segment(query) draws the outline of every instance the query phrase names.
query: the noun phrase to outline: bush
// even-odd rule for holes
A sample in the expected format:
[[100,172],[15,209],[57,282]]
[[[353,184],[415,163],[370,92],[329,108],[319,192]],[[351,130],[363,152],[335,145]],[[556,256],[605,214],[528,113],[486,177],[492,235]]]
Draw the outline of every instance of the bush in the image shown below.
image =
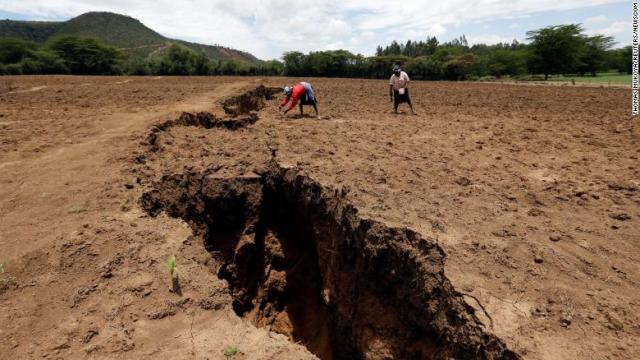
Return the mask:
[[160,75],[188,75],[193,74],[194,70],[192,59],[195,53],[189,49],[185,47],[174,44],[169,49],[168,53],[161,60],[159,66]]
[[419,80],[438,80],[442,79],[443,73],[443,64],[439,61],[431,57],[420,57],[410,61],[406,66],[406,71],[410,73],[412,78]]
[[273,76],[280,76],[284,74],[284,64],[281,62],[276,60],[272,60],[266,62],[257,68],[258,75]]
[[22,70],[24,74],[65,74],[69,72],[69,70],[66,66],[63,60],[53,53],[41,50],[34,52],[32,58],[25,59],[21,62],[22,66]]
[[27,57],[31,56],[33,52],[37,50],[37,44],[27,41],[16,38],[0,38],[0,63],[9,64],[13,64],[18,63]]
[[61,58],[71,73],[87,75],[113,75],[122,73],[120,65],[122,58],[122,54],[116,48],[107,45],[96,39],[90,38],[82,38],[71,36],[66,36],[53,39],[48,43],[48,48]]
[[21,69],[21,73],[25,75],[36,74],[40,74],[42,66],[41,66],[40,62],[36,60],[31,58],[29,58],[22,60],[19,64]]
[[450,80],[466,80],[471,75],[478,75],[473,73],[477,66],[478,57],[473,54],[469,53],[467,54],[453,56],[449,57],[447,61],[443,64],[443,74],[445,79]]
[[524,52],[511,50],[498,50],[493,52],[488,56],[487,63],[487,72],[491,75],[499,78],[506,75],[510,75],[512,76],[526,74],[526,61]]
[[18,63],[19,64],[9,64],[5,65],[4,70],[6,75],[22,75],[22,65]]
[[217,73],[217,64],[201,53],[197,53],[186,47],[175,44],[172,44],[166,55],[161,58],[154,66],[150,66],[151,72],[163,75],[207,75]]
[[128,62],[125,66],[125,73],[129,75],[137,75],[141,76],[148,75],[152,74],[152,63],[141,59],[136,59]]

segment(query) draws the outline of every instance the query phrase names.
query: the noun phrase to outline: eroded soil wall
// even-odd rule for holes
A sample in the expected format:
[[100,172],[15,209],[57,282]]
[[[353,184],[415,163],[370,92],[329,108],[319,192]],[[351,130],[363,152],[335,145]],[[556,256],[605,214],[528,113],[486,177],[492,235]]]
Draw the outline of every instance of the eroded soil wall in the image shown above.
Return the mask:
[[218,178],[205,172],[167,176],[142,198],[142,206],[153,215],[164,209],[172,216],[184,218],[202,239],[206,248],[219,263],[218,276],[228,281],[234,301],[234,310],[257,325],[285,334],[305,345],[322,359],[383,359],[444,358],[512,359],[519,358],[497,338],[484,330],[473,311],[453,288],[443,272],[444,252],[435,242],[407,229],[391,228],[374,220],[360,218],[343,193],[323,186],[291,169],[283,169],[275,164],[261,176]]

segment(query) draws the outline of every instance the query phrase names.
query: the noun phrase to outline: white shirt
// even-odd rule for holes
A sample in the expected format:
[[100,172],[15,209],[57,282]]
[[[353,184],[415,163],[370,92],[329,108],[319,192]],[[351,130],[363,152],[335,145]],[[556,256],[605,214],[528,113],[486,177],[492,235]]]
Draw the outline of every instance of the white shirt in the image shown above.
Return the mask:
[[396,74],[393,74],[390,79],[390,85],[392,85],[394,90],[398,90],[401,88],[405,88],[407,87],[410,80],[408,75],[405,71],[401,71],[400,76],[396,76]]

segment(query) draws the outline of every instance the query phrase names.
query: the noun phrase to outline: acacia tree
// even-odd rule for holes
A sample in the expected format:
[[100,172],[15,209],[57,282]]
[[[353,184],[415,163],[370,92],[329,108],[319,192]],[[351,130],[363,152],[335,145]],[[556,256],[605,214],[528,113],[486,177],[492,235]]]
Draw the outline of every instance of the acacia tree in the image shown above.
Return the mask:
[[601,35],[597,35],[584,38],[584,50],[581,55],[580,59],[580,63],[578,67],[578,72],[582,75],[589,72],[592,76],[596,76],[596,72],[599,70],[610,70],[605,68],[607,64],[608,56],[607,52],[615,43],[613,37]]
[[292,52],[286,52],[283,57],[285,65],[285,75],[290,76],[296,76],[305,75],[303,70],[304,64],[304,60],[305,56],[302,52],[294,51]]
[[63,60],[65,65],[73,74],[96,75],[105,75],[118,74],[122,71],[119,67],[123,55],[114,47],[107,45],[99,40],[91,38],[83,38],[71,36],[63,36],[49,41],[48,48]]
[[582,35],[583,27],[579,24],[551,26],[545,28],[527,32],[528,40],[531,40],[530,50],[529,69],[532,73],[541,73],[545,75],[545,81],[551,74],[560,74],[572,72],[577,68],[580,59],[584,50],[584,39]]
[[33,52],[37,50],[37,44],[33,42],[28,41],[16,38],[0,37],[0,63],[10,64],[17,63],[33,54]]
[[621,73],[625,73],[630,74],[632,73],[632,49],[630,45],[621,49],[615,50],[614,61],[613,67]]
[[492,76],[501,77],[505,75],[520,75],[526,73],[526,68],[525,59],[523,51],[502,49],[496,49],[489,52],[487,64],[488,71]]

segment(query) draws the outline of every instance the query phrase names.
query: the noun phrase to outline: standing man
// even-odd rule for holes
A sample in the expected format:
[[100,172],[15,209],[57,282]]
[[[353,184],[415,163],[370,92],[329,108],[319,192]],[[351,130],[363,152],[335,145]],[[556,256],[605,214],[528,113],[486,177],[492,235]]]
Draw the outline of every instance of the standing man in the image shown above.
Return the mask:
[[305,82],[301,82],[292,87],[287,86],[284,90],[286,97],[280,105],[279,110],[288,103],[291,102],[290,106],[284,111],[284,115],[285,115],[296,106],[299,101],[300,116],[303,117],[303,105],[313,105],[317,118],[320,119],[317,106],[317,101],[314,90],[311,84]]
[[406,72],[402,71],[400,65],[395,65],[393,68],[393,74],[390,79],[390,97],[394,104],[394,110],[395,114],[398,114],[398,105],[405,102],[410,106],[413,115],[417,115],[417,114],[412,105],[409,93],[408,85],[410,81],[408,74]]

